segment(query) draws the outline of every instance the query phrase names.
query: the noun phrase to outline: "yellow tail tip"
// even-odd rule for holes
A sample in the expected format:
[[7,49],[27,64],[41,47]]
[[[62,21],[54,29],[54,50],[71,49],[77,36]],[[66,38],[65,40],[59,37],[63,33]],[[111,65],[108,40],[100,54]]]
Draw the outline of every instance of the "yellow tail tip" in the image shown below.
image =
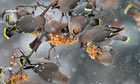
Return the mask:
[[20,66],[22,66],[22,64],[20,60],[20,58],[18,58],[18,63],[19,61]]
[[6,28],[4,28],[4,34],[5,38],[9,40],[10,38],[11,37],[7,36],[6,32]]
[[129,5],[125,8],[124,13],[126,16],[130,8],[132,8],[132,5]]
[[30,45],[28,45],[29,50],[33,51],[32,50],[32,47],[31,49]]
[[20,66],[23,66],[22,62],[25,63],[26,62],[25,58],[21,63],[21,61],[19,57],[18,59]]
[[99,25],[103,24],[102,23],[102,20],[100,18],[99,20]]
[[127,40],[124,42],[127,43],[130,41],[130,37],[127,37]]
[[92,11],[93,9],[86,8],[83,10],[88,11]]

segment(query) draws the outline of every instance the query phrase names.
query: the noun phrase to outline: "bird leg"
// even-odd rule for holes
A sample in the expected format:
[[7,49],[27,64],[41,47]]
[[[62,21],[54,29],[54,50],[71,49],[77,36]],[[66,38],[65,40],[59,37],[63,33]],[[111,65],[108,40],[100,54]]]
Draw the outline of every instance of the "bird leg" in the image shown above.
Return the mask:
[[54,45],[50,43],[51,47],[48,52],[48,56],[47,58],[49,61],[50,57],[50,53],[51,51],[55,46]]

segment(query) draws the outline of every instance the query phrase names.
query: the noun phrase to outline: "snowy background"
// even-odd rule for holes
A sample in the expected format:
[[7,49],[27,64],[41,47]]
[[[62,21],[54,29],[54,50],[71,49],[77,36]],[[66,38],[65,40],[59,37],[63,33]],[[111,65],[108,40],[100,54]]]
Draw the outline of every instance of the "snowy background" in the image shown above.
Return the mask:
[[[118,54],[115,60],[114,65],[109,67],[104,67],[106,66],[98,64],[93,60],[92,60],[84,50],[79,47],[77,43],[72,45],[62,46],[58,46],[56,49],[59,56],[59,60],[62,65],[61,67],[60,65],[60,70],[70,78],[69,83],[70,84],[140,84],[140,37],[140,32],[137,31],[138,27],[137,27],[135,22],[132,17],[128,15],[128,16],[123,15],[123,11],[127,4],[124,0],[121,0],[121,5],[119,9],[115,10],[115,12],[118,16],[119,18],[125,26],[125,30],[126,32],[124,34],[130,37],[131,37],[131,41],[129,43],[115,42],[112,46],[117,50]],[[3,30],[6,25],[2,24],[0,24],[0,66],[2,66],[6,67],[9,63],[9,58],[11,54],[12,49],[20,47],[24,49],[26,52],[30,52],[30,51],[27,46],[35,37],[34,37],[29,34],[16,34],[9,40],[5,39],[3,35]],[[6,9],[13,9],[17,6],[15,5],[24,4],[33,4],[37,1],[46,3],[50,1],[48,0],[0,0],[0,12],[1,12]],[[47,56],[47,52],[50,47],[47,43],[44,42],[39,48],[37,53],[32,56],[35,57],[45,57]],[[30,77],[30,81],[39,82],[43,84],[56,84],[54,83],[47,83],[40,79],[38,75],[33,72],[32,70],[27,70],[29,71],[26,71]],[[58,18],[61,17],[57,14],[54,15]],[[53,51],[51,54],[53,59],[54,56]],[[38,15],[41,12],[37,11]]]

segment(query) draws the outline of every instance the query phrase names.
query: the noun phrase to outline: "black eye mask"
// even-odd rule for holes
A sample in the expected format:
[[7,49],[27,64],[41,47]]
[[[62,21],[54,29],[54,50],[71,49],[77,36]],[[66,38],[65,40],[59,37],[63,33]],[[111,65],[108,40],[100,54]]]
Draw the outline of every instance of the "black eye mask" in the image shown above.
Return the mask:
[[0,68],[0,73],[2,73],[3,69]]
[[1,15],[2,19],[6,13],[6,10],[4,10],[4,11]]
[[23,66],[23,63],[24,59],[20,59],[20,62]]

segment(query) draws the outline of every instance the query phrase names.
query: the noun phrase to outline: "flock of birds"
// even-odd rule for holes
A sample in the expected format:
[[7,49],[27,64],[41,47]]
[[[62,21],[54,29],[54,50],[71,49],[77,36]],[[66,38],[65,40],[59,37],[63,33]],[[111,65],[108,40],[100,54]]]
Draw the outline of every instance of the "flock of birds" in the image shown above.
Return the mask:
[[[29,81],[29,78],[25,71],[26,70],[31,69],[36,73],[44,80],[47,82],[54,82],[52,81],[58,82],[63,84],[67,84],[69,79],[67,76],[62,73],[59,69],[59,61],[58,64],[57,64],[50,61],[50,53],[53,48],[55,50],[56,45],[61,45],[72,44],[78,42],[80,47],[82,48],[86,48],[86,51],[92,59],[95,59],[97,63],[102,64],[106,66],[111,66],[113,63],[116,53],[115,49],[111,47],[112,42],[117,40],[128,43],[130,39],[129,37],[120,34],[125,31],[124,30],[124,26],[123,25],[119,20],[113,11],[108,9],[104,9],[102,6],[99,10],[96,6],[96,0],[52,0],[52,2],[47,6],[38,2],[35,5],[27,4],[18,5],[15,10],[6,10],[0,15],[2,19],[7,25],[7,26],[4,30],[4,36],[8,39],[12,39],[12,36],[22,32],[26,33],[30,33],[34,36],[36,37],[28,46],[31,50],[30,54],[26,55],[24,51],[20,48],[13,49],[10,66],[6,68],[2,67],[0,69],[0,84],[15,84],[19,82],[25,81]],[[140,8],[140,2],[136,0],[126,0],[130,5],[124,10],[124,14],[129,14],[133,16],[136,21],[138,26],[140,26],[140,17],[139,19],[140,14],[138,11]],[[42,42],[48,42],[51,46],[51,47],[48,52],[48,56],[46,58],[42,59],[37,59],[34,63],[30,58],[33,53],[37,51],[39,47]],[[54,10],[52,9],[57,9],[61,11],[62,15],[59,20],[59,21],[53,19],[50,15],[46,14],[49,10]],[[42,13],[39,14],[41,15],[35,15],[36,9],[38,8],[42,9]],[[104,24],[104,20],[105,18],[109,18],[110,20],[110,24]],[[21,8],[25,8],[23,7],[31,7],[33,11],[29,11]],[[101,12],[109,12],[111,16],[106,16]],[[4,71],[9,71],[9,78],[5,75]],[[63,22],[63,17],[67,17],[67,22]],[[16,56],[15,52],[20,52],[21,54],[20,56]],[[26,82],[22,84],[36,84],[36,83]],[[18,71],[14,71],[15,66],[16,67],[20,68],[19,69]],[[56,12],[52,11],[50,11],[54,13]],[[108,3],[107,6],[109,6]]]

